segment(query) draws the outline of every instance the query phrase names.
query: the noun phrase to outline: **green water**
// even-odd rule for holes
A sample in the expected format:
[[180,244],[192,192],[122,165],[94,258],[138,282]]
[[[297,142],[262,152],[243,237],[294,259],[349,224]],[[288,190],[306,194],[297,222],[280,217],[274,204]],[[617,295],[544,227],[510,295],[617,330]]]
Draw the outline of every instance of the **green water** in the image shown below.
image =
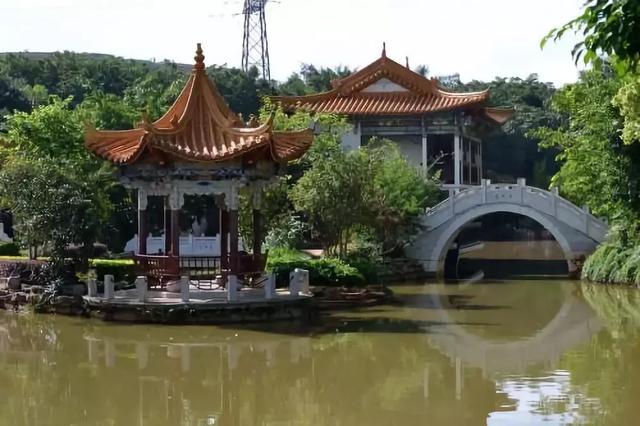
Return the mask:
[[640,294],[634,290],[602,288],[558,281],[516,281],[467,285],[395,286],[401,304],[333,314],[315,326],[300,327],[290,324],[253,326],[183,327],[108,324],[75,318],[39,316],[0,312],[0,425],[463,425],[573,424],[640,425]]

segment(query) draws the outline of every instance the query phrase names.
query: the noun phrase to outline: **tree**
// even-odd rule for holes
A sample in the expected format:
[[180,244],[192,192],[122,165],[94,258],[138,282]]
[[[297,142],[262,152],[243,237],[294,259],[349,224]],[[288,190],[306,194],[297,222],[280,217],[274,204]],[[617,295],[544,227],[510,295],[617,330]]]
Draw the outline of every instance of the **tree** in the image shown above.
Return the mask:
[[15,110],[20,110],[24,111],[30,109],[30,102],[17,85],[15,80],[4,75],[0,74],[0,131],[3,130],[3,124],[6,115],[7,115]]
[[309,225],[330,253],[340,256],[346,255],[356,235],[366,239],[372,239],[384,254],[391,254],[406,244],[419,227],[418,218],[428,206],[435,204],[438,192],[435,179],[426,178],[404,158],[393,143],[382,141],[373,141],[370,146],[351,152],[329,149],[324,157],[317,157],[291,190],[290,197],[296,210],[308,218]]
[[640,59],[640,3],[636,0],[587,0],[582,14],[560,27],[552,30],[541,42],[542,48],[549,39],[558,40],[568,31],[582,32],[584,39],[576,44],[571,52],[577,64],[582,56],[585,63],[592,63],[597,65],[602,63],[601,55],[615,56],[622,61],[629,62],[632,69]]
[[63,100],[53,97],[48,105],[39,106],[30,113],[18,112],[8,118],[6,140],[3,146],[3,162],[0,174],[0,192],[4,206],[13,213],[20,240],[32,246],[51,242],[53,246],[53,262],[56,267],[61,267],[65,249],[71,244],[83,246],[81,266],[85,266],[94,243],[106,223],[112,209],[111,193],[115,183],[110,165],[90,155],[84,147],[82,122],[86,115],[86,110],[80,109],[73,110],[70,106],[71,99]]
[[96,128],[108,130],[125,130],[134,127],[141,119],[141,112],[122,99],[112,94],[107,94],[100,92],[94,92],[87,97],[79,106],[77,111],[82,117],[83,121],[92,123]]
[[247,120],[250,115],[257,114],[260,108],[262,97],[272,94],[271,83],[265,80],[260,78],[260,73],[256,67],[251,68],[248,73],[236,68],[230,68],[219,66],[212,66],[207,68],[207,72],[214,80],[220,92],[233,111],[242,114]]
[[553,178],[553,185],[559,186],[563,195],[579,205],[588,205],[595,214],[606,216],[611,219],[617,218],[626,211],[636,210],[635,190],[630,185],[630,179],[633,173],[632,165],[636,150],[625,148],[620,137],[621,123],[619,111],[612,104],[611,100],[620,88],[621,82],[610,72],[592,70],[582,74],[580,81],[557,92],[553,102],[553,108],[565,117],[558,129],[543,127],[533,133],[541,139],[542,146],[556,148],[559,152],[558,157],[561,167],[559,171]]
[[6,163],[0,172],[0,194],[4,203],[11,211],[17,224],[16,228],[20,239],[30,246],[52,243],[51,264],[59,277],[62,273],[67,249],[72,243],[84,247],[80,265],[86,268],[92,247],[100,227],[108,218],[110,211],[110,204],[106,193],[111,177],[105,173],[106,169],[92,171],[77,169],[73,165],[45,157],[33,158],[16,156]]
[[525,78],[496,78],[490,82],[474,81],[454,87],[455,91],[477,91],[489,88],[491,95],[489,102],[491,106],[499,107],[510,106],[515,107],[517,113],[503,127],[488,128],[487,136],[483,139],[483,165],[486,177],[495,181],[513,181],[519,177],[525,178],[534,185],[540,187],[547,187],[551,176],[559,169],[554,156],[558,153],[553,149],[540,150],[539,141],[530,131],[539,127],[554,128],[558,126],[560,117],[558,113],[551,108],[551,99],[556,90],[551,83],[540,82],[537,75],[533,74]]
[[300,73],[304,79],[305,82],[312,92],[321,92],[331,90],[332,88],[331,82],[336,79],[345,77],[351,74],[351,70],[348,68],[343,66],[339,66],[333,69],[324,67],[318,68],[311,64],[303,64]]
[[89,158],[89,154],[84,147],[83,138],[83,127],[76,112],[71,109],[71,98],[64,100],[54,97],[49,104],[40,106],[29,113],[25,112],[17,112],[8,118],[6,124],[6,138],[10,142],[9,149],[14,152],[24,152],[36,157],[42,157],[72,159]]
[[613,100],[614,104],[619,108],[624,121],[622,136],[623,141],[627,144],[631,144],[640,141],[640,73],[634,73],[628,75],[625,80],[625,84],[620,89]]
[[419,219],[427,207],[434,205],[439,196],[439,175],[429,175],[426,179],[416,167],[408,163],[395,144],[389,141],[379,140],[372,140],[366,148],[361,150],[364,161],[372,163],[372,175],[373,195],[367,208],[372,211],[372,219],[370,225],[376,240],[380,244],[383,254],[391,254],[404,247],[416,235],[422,230],[419,223]]

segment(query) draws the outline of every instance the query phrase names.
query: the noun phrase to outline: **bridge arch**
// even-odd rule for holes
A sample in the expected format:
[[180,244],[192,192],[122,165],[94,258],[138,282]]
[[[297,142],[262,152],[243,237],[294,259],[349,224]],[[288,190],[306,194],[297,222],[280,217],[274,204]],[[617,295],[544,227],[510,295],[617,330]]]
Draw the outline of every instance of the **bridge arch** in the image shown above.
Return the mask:
[[482,216],[498,212],[514,213],[531,218],[551,233],[560,246],[567,260],[569,274],[577,270],[576,261],[582,259],[595,250],[596,246],[604,241],[607,231],[607,223],[591,215],[588,209],[578,207],[558,195],[557,191],[551,192],[527,186],[521,178],[517,184],[492,184],[485,180],[481,186],[466,188],[457,192],[450,190],[450,197],[428,211],[421,219],[425,230],[421,233],[406,251],[407,256],[421,262],[426,272],[437,275],[442,273],[446,252],[465,225]]
[[429,259],[436,259],[438,263],[438,272],[442,269],[447,252],[464,227],[468,224],[483,216],[494,213],[513,213],[528,217],[537,222],[551,233],[560,246],[566,258],[569,272],[576,268],[573,264],[573,253],[569,239],[563,233],[551,220],[535,210],[524,206],[505,203],[489,204],[482,205],[472,208],[457,216],[446,224],[435,243]]

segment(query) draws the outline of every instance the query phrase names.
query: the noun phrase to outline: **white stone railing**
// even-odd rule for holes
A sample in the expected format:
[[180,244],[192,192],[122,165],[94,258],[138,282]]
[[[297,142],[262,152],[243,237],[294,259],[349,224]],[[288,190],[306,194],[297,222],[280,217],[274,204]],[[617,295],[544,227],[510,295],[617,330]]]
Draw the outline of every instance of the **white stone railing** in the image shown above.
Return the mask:
[[609,227],[606,222],[591,215],[588,207],[580,208],[559,196],[556,187],[551,192],[538,188],[527,186],[525,179],[518,179],[518,184],[492,184],[487,180],[482,180],[482,185],[457,189],[452,187],[448,187],[449,197],[437,205],[428,210],[424,218],[425,225],[432,229],[437,228],[455,216],[475,207],[486,204],[505,203],[521,205],[553,217],[570,227],[576,229],[598,243],[604,241]]

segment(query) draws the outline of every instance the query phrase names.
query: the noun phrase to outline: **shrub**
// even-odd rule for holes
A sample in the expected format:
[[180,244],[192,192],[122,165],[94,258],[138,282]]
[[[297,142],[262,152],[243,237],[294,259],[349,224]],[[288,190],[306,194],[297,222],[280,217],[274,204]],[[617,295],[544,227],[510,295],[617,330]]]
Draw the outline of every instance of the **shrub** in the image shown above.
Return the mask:
[[352,287],[355,286],[361,286],[366,283],[363,275],[354,267],[345,263],[341,260],[336,258],[322,258],[309,261],[309,274],[311,283],[319,285],[331,285]]
[[586,261],[582,270],[582,278],[595,282],[608,283],[617,283],[640,284],[640,247],[627,247],[614,241],[601,245]]
[[12,242],[7,242],[3,243],[0,243],[0,256],[20,256],[20,249],[19,247],[16,243]]
[[308,270],[311,285],[349,286],[363,286],[366,282],[365,277],[354,267],[337,258],[330,258],[312,259],[307,255],[298,251],[280,248],[270,251],[268,260],[267,269],[276,274],[276,281],[279,286],[285,286],[289,281],[290,273],[297,268]]
[[136,276],[133,261],[129,259],[121,259],[117,260],[105,259],[93,259],[90,266],[96,270],[96,277],[99,281],[103,280],[105,275],[113,275],[116,282],[125,281],[128,283],[134,283]]

